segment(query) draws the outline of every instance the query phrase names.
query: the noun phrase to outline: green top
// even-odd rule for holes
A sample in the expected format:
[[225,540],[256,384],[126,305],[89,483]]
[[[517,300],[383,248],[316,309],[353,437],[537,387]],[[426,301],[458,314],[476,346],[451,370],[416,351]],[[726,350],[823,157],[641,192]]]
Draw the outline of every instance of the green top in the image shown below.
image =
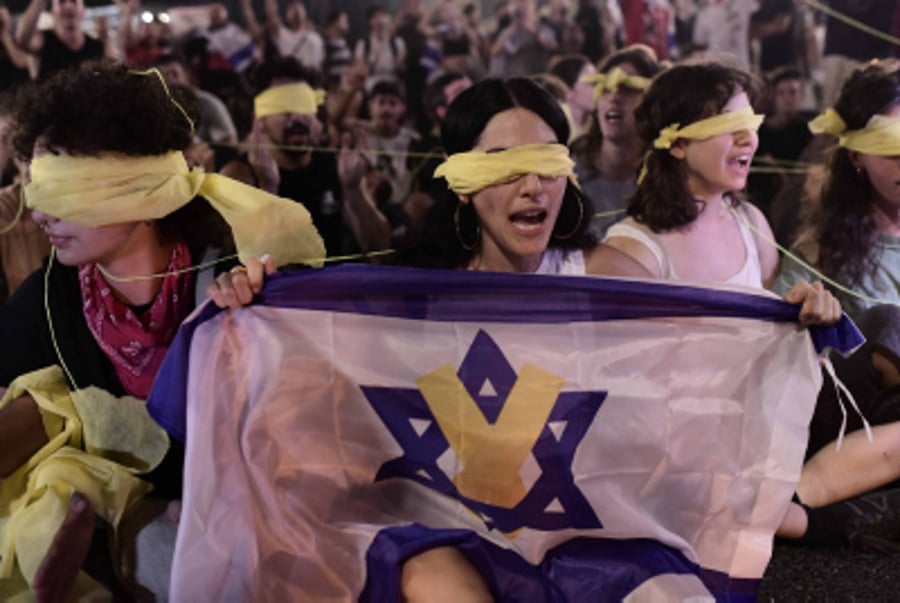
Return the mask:
[[[900,303],[900,237],[883,235],[878,238],[881,251],[875,271],[864,275],[861,283],[853,288],[856,293],[886,302]],[[822,279],[790,258],[783,256],[781,270],[777,278],[770,288],[776,293],[783,296],[798,281],[802,279],[811,282]],[[841,303],[843,309],[851,318],[855,318],[863,311],[879,302],[864,300],[839,290],[829,287]],[[843,286],[847,286],[847,279],[840,274],[830,277]],[[794,250],[794,254],[801,255]]]

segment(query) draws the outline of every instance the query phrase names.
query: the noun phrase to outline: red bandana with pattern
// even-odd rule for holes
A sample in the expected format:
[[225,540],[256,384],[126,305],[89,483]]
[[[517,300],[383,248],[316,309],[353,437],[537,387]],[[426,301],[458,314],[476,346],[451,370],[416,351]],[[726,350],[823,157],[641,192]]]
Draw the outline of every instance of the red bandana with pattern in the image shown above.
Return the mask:
[[190,253],[185,243],[177,243],[174,248],[160,291],[148,309],[139,316],[128,306],[116,298],[107,282],[95,264],[82,265],[79,269],[79,279],[86,322],[97,343],[110,359],[125,390],[133,396],[144,399],[148,397],[156,374],[179,326],[191,311],[194,279],[194,272],[176,273],[190,266]]

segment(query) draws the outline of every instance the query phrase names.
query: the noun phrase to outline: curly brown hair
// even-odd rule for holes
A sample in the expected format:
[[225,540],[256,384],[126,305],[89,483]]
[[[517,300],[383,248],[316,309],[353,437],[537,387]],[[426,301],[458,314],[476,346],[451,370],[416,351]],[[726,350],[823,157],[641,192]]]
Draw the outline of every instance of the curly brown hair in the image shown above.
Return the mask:
[[[865,275],[873,273],[879,262],[878,230],[872,210],[873,187],[864,172],[858,172],[851,161],[851,151],[841,146],[831,150],[825,182],[822,188],[820,201],[802,230],[810,232],[818,248],[818,267],[829,277],[843,279],[846,286],[853,287],[859,285]],[[900,101],[900,64],[893,60],[874,63],[856,70],[844,84],[834,108],[851,130],[863,129],[871,117],[888,111]]]
[[[628,214],[655,231],[670,230],[691,223],[699,215],[700,207],[688,188],[684,162],[673,157],[667,149],[654,149],[653,144],[661,130],[674,124],[687,125],[717,115],[734,95],[744,90],[752,100],[756,95],[759,86],[750,74],[718,63],[694,63],[674,66],[657,77],[646,92],[635,112],[638,134],[644,146],[646,175],[640,182],[634,195],[628,201]],[[739,195],[731,195],[733,202],[740,203]]]
[[[196,97],[190,89],[174,86],[166,88],[155,74],[143,75],[113,61],[87,62],[77,69],[59,71],[49,78],[26,87],[17,99],[16,118],[17,128],[12,141],[16,153],[25,160],[31,160],[36,141],[41,140],[48,150],[76,156],[96,156],[113,153],[129,156],[155,156],[186,149],[194,139],[192,127],[180,110],[178,104],[195,120],[198,113]],[[195,247],[212,246],[230,248],[226,228],[222,219],[203,199],[198,198],[158,221],[160,236],[167,241],[182,240]]]

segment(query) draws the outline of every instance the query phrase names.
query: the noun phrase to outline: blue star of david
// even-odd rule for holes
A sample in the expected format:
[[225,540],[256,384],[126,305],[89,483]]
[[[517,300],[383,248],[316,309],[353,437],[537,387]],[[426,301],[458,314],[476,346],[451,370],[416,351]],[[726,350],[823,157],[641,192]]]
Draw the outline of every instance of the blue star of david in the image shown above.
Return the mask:
[[[568,528],[587,529],[603,527],[587,500],[575,484],[572,467],[575,451],[607,395],[606,391],[564,392],[559,394],[531,452],[540,469],[540,475],[519,503],[509,510],[463,496],[437,462],[450,446],[421,392],[415,389],[362,386],[362,390],[375,411],[403,450],[402,456],[386,462],[379,470],[375,481],[397,478],[408,479],[457,499],[483,519],[488,527],[508,533],[524,527],[548,531]],[[495,423],[517,379],[517,375],[499,347],[485,331],[478,331],[457,373],[458,377],[489,423]],[[561,433],[554,434],[550,424],[563,425]],[[420,434],[414,426],[416,422],[427,427]],[[493,391],[482,389],[487,380],[493,387]]]

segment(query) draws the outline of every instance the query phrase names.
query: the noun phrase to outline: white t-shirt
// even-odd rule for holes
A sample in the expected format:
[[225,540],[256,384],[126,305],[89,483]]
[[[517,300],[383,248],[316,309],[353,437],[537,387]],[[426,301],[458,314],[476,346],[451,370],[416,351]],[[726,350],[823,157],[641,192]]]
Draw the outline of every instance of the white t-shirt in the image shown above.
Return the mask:
[[368,144],[371,151],[370,162],[383,175],[389,179],[393,187],[392,202],[399,203],[404,201],[409,192],[411,175],[407,163],[407,154],[411,141],[418,139],[418,135],[412,130],[402,126],[396,135],[389,138],[379,136],[373,133],[369,135]]
[[361,39],[357,42],[353,56],[357,60],[363,60],[369,65],[369,76],[367,80],[367,88],[376,81],[384,79],[398,80],[397,61],[406,58],[406,47],[402,38],[394,37],[393,41],[377,39],[370,35],[367,43],[365,39]]
[[750,18],[758,8],[756,0],[725,0],[720,3],[714,1],[708,4],[698,12],[694,26],[693,43],[707,47],[708,52],[716,54],[730,54],[735,56],[741,66],[748,70],[750,65],[749,36]]
[[325,55],[323,38],[316,32],[311,30],[294,31],[284,27],[280,27],[275,43],[280,53],[283,57],[293,56],[304,66],[318,71],[322,71]]

